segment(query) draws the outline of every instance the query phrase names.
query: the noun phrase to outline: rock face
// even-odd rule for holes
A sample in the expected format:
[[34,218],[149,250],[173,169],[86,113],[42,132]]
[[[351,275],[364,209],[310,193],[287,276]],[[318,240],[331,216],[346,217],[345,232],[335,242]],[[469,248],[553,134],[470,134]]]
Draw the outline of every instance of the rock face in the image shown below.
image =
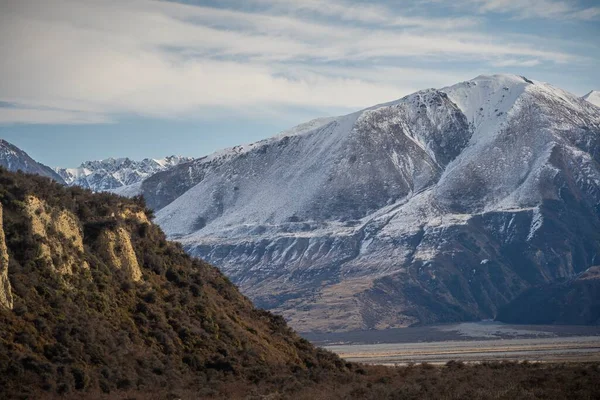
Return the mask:
[[137,187],[141,181],[156,173],[167,170],[179,164],[191,161],[191,158],[174,156],[170,156],[163,159],[145,159],[141,161],[135,161],[128,158],[121,158],[117,159],[111,158],[99,161],[88,161],[83,163],[77,168],[57,168],[56,171],[67,184],[71,186],[78,186],[89,189],[96,192],[105,191],[116,191],[123,195],[127,195],[138,191]]
[[4,307],[8,309],[13,309],[13,303],[12,290],[8,275],[8,267],[9,259],[3,225],[3,211],[1,203],[0,206],[0,306]]
[[35,174],[48,177],[60,183],[64,183],[63,179],[49,167],[35,161],[26,153],[15,146],[0,138],[0,165],[10,171],[22,171],[28,173]]
[[548,284],[537,286],[526,291],[508,304],[499,310],[497,319],[503,322],[514,323],[558,324],[579,325],[600,325],[600,267],[596,266],[589,269],[575,277]]
[[128,231],[121,227],[114,232],[109,230],[103,231],[100,238],[100,244],[102,254],[106,257],[108,263],[123,271],[132,281],[138,281],[142,278],[142,274],[135,252],[131,243],[131,237]]
[[298,330],[378,329],[416,324],[495,318],[498,309],[532,286],[572,277],[593,265],[600,253],[600,169],[600,110],[590,103],[550,85],[513,75],[482,76],[447,88],[425,90],[396,101],[342,117],[315,121],[254,145],[236,147],[156,175],[141,184],[143,195],[157,211],[157,222],[192,254],[203,257],[220,267],[259,305],[283,314]]
[[40,240],[40,256],[59,273],[64,274],[71,274],[78,268],[89,268],[88,264],[83,258],[84,251],[82,231],[76,217],[70,212],[63,209],[50,208],[46,202],[34,196],[29,196],[25,202],[28,215],[31,220],[31,227],[33,234],[38,236]]

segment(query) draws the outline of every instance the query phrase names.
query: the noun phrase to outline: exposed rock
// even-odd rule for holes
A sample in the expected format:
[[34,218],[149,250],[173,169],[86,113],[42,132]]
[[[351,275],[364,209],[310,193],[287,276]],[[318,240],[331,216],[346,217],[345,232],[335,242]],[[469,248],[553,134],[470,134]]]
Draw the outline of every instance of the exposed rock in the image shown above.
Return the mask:
[[107,229],[102,232],[99,239],[101,252],[107,259],[107,261],[117,269],[122,270],[128,277],[134,281],[139,281],[142,277],[142,273],[134,250],[131,241],[131,237],[128,231],[122,227],[118,227],[115,232]]
[[12,290],[8,275],[8,269],[9,257],[7,249],[5,235],[3,225],[3,210],[1,202],[0,205],[0,305],[11,310],[13,307],[13,301]]
[[[53,266],[57,272],[64,274],[72,274],[77,267],[88,268],[88,263],[82,260],[84,249],[82,232],[76,217],[69,211],[57,209],[53,209],[44,201],[30,195],[25,203],[28,214],[31,219],[31,225],[33,233],[42,239],[40,257],[44,259],[47,263]],[[49,230],[59,235],[49,234]]]
[[148,218],[145,212],[140,210],[134,210],[130,208],[125,208],[123,212],[120,215],[121,218],[126,219],[132,219],[138,222],[139,223],[144,223],[148,224],[152,222],[148,219]]

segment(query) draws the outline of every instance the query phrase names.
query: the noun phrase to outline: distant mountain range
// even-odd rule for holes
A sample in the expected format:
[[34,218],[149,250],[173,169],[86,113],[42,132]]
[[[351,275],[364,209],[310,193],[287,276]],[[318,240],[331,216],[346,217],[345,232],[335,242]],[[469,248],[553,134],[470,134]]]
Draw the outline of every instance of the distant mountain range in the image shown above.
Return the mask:
[[[283,314],[295,328],[305,331],[380,329],[416,324],[485,319],[506,316],[510,320],[539,287],[554,291],[558,282],[574,282],[598,263],[600,249],[600,108],[592,104],[596,98],[593,91],[582,99],[551,85],[515,75],[483,76],[442,89],[429,89],[345,116],[315,120],[258,143],[231,148],[203,158],[175,162],[145,178],[126,180],[128,167],[115,160],[100,169],[112,172],[95,181],[94,190],[112,190],[125,195],[143,194],[148,205],[157,211],[157,222],[192,255],[199,256],[220,267],[258,305]],[[85,174],[61,174],[69,184]],[[586,323],[597,321],[591,313]],[[113,178],[121,184],[110,187]]]
[[184,162],[190,162],[192,158],[173,156],[162,159],[145,159],[141,161],[134,161],[128,158],[111,158],[99,161],[86,161],[77,168],[56,168],[55,171],[65,181],[67,185],[88,188],[96,192],[113,190],[127,186],[136,184],[148,177],[158,172],[164,171]]
[[171,156],[161,159],[146,159],[139,161],[135,161],[128,158],[112,158],[96,161],[86,161],[76,168],[51,168],[34,160],[25,152],[7,141],[0,139],[0,165],[11,171],[21,171],[48,177],[60,183],[70,186],[79,186],[96,192],[107,191],[122,192],[126,193],[140,190],[135,187],[145,179],[159,172],[165,171],[180,164],[192,161],[190,157]]

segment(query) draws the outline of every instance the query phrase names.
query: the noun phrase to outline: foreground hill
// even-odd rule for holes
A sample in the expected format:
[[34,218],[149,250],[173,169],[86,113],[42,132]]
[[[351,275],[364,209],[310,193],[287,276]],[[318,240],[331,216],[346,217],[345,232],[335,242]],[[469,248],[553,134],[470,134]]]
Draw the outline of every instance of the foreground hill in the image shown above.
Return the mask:
[[312,371],[346,371],[346,365],[332,354],[316,349],[289,329],[282,318],[257,309],[214,267],[186,255],[179,245],[167,242],[161,230],[151,223],[143,204],[108,194],[94,194],[79,188],[65,188],[44,178],[0,171],[0,392],[3,398],[18,396],[37,398],[42,394],[80,392],[99,393],[130,390],[145,392],[161,388],[184,391],[188,388],[216,387],[220,381],[239,379],[241,383],[277,375],[289,376],[294,372],[307,375]]
[[259,305],[283,314],[295,328],[305,331],[380,329],[418,324],[494,318],[502,307],[530,288],[569,279],[595,265],[600,246],[600,109],[587,101],[548,84],[513,75],[483,76],[445,88],[424,90],[395,101],[341,117],[317,120],[262,142],[236,147],[155,175],[143,182],[140,188],[149,205],[157,211],[157,221],[170,237],[182,243],[187,251],[217,265]]

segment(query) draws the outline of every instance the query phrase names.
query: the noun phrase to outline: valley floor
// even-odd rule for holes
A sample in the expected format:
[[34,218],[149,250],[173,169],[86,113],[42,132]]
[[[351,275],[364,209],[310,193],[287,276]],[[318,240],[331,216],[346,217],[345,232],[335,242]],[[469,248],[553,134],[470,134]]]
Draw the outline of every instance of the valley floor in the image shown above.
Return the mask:
[[345,345],[330,346],[326,348],[336,353],[348,361],[386,365],[420,363],[444,364],[452,360],[467,362],[502,361],[506,360],[515,361],[558,362],[600,362],[600,336],[586,337],[555,338],[533,339],[505,339],[478,341],[458,341],[423,343],[399,344]]
[[392,365],[396,364],[423,363],[444,364],[452,360],[467,362],[507,361],[564,362],[600,362],[600,327],[586,326],[562,326],[510,325],[494,322],[479,322],[376,331],[315,334],[304,334],[307,338],[350,361],[373,364]]

